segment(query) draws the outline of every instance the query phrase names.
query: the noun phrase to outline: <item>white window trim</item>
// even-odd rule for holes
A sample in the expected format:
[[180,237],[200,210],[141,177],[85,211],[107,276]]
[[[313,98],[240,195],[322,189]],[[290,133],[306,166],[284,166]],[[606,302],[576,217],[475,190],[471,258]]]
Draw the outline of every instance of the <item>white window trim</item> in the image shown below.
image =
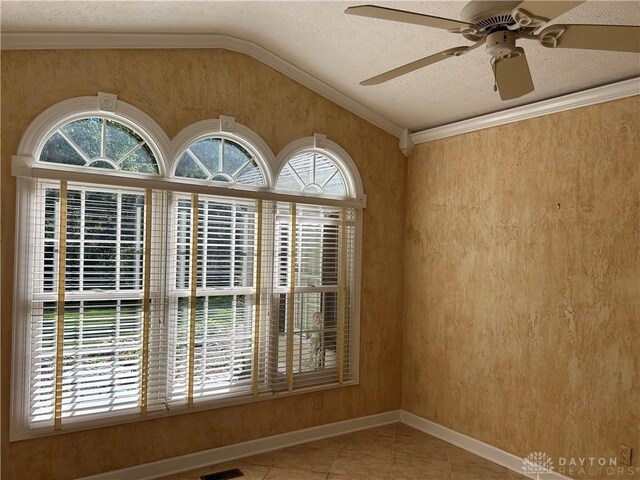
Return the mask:
[[59,127],[78,119],[93,116],[109,118],[119,122],[139,132],[147,142],[158,162],[160,176],[166,176],[166,155],[170,150],[170,140],[159,125],[154,120],[141,110],[120,100],[113,94],[98,93],[95,97],[89,96],[72,98],[61,102],[50,107],[40,114],[30,125],[25,132],[19,145],[17,156],[25,158],[35,163],[44,145],[46,139]]
[[[218,119],[202,121],[185,128],[172,141],[154,120],[141,110],[118,99],[116,95],[100,93],[96,96],[75,97],[56,104],[41,113],[26,129],[12,162],[12,174],[16,179],[16,201],[15,268],[14,272],[10,441],[14,441],[109,425],[113,425],[231,405],[236,405],[359,384],[359,350],[362,226],[362,215],[366,200],[357,168],[349,155],[341,147],[320,134],[294,141],[285,147],[276,157],[259,135],[230,117],[222,116]],[[191,407],[179,406],[156,412],[150,411],[145,418],[137,414],[92,419],[86,422],[68,423],[59,431],[39,431],[30,428],[26,421],[29,403],[29,371],[27,367],[30,353],[28,314],[31,296],[31,235],[34,203],[32,194],[37,178],[48,180],[66,180],[73,182],[196,193],[235,198],[256,199],[356,208],[355,225],[358,233],[355,246],[353,323],[350,335],[352,358],[352,379],[341,384],[330,384],[300,388],[294,391],[270,392],[231,398],[215,398],[199,401]],[[45,142],[56,129],[69,122],[92,116],[105,117],[122,123],[140,133],[151,149],[158,163],[159,175],[135,174],[118,171],[103,171],[36,162]],[[182,152],[197,139],[212,136],[228,138],[248,147],[264,169],[266,187],[257,189],[228,186],[220,187],[203,182],[179,180],[171,176]],[[320,197],[302,192],[295,194],[276,192],[274,188],[281,168],[297,152],[311,149],[322,153],[336,162],[348,186],[350,198],[325,195]]]

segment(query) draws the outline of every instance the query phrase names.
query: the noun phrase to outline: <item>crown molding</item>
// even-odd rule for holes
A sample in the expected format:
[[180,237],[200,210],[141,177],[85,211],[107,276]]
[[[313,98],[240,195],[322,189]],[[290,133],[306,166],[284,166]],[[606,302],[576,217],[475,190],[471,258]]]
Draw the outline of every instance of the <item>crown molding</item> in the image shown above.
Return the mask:
[[72,49],[168,49],[195,48],[219,48],[245,54],[254,58],[398,138],[400,150],[407,156],[413,145],[550,114],[619,99],[640,94],[640,77],[630,79],[522,106],[432,128],[409,134],[405,129],[270,51],[252,42],[227,35],[215,34],[143,34],[121,33],[9,33],[1,33],[0,49],[5,50]]
[[143,34],[121,33],[1,33],[1,50],[28,50],[87,49],[174,49],[191,48],[224,49],[248,55],[252,57],[337,104],[396,137],[401,137],[404,128],[385,118],[357,101],[270,51],[252,42],[227,35],[215,34]]
[[526,105],[453,123],[413,133],[410,137],[414,144],[424,143],[448,137],[537,117],[632,96],[640,94],[640,77],[618,82]]

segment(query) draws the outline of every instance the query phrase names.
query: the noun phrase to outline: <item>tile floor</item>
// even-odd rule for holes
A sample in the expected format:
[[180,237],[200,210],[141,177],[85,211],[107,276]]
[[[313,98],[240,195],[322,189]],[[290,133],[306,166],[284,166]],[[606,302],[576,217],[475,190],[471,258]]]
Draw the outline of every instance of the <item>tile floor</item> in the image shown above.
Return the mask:
[[523,480],[525,477],[403,424],[398,423],[374,428],[308,443],[166,477],[158,480],[199,480],[201,475],[238,467],[244,474],[241,480],[441,480]]

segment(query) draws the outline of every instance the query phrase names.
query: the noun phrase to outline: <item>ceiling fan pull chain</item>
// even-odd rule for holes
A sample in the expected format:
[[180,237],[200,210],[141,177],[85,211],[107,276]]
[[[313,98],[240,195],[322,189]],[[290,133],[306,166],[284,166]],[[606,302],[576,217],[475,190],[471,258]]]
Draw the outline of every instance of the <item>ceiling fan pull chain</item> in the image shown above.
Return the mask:
[[494,82],[493,89],[494,93],[498,91],[496,73],[496,60],[493,56],[490,62],[492,67],[492,71],[494,76]]

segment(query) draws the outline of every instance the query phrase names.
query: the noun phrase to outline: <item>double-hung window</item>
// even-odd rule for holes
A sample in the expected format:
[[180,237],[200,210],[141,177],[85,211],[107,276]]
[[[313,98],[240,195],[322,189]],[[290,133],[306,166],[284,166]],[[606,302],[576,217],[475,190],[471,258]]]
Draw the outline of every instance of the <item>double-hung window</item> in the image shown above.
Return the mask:
[[361,211],[352,165],[326,149],[304,142],[276,161],[254,137],[220,130],[198,133],[182,145],[169,167],[164,163],[170,155],[139,126],[119,115],[92,113],[54,124],[36,144],[29,170],[18,168],[19,190],[14,318],[15,322],[12,439],[64,430],[83,428],[292,393],[304,389],[333,387],[357,382],[358,292],[358,242]]

